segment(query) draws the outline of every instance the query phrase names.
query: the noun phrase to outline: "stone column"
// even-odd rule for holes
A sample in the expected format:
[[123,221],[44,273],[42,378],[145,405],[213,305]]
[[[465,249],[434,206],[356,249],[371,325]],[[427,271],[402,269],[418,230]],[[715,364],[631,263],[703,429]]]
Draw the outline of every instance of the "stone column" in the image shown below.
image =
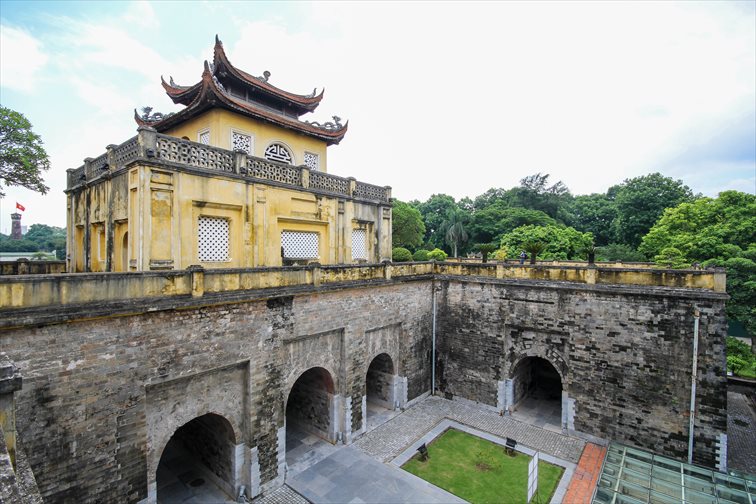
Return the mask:
[[0,424],[4,433],[5,441],[11,459],[11,463],[16,469],[16,438],[17,436],[15,418],[15,402],[14,393],[22,388],[22,378],[18,369],[10,360],[6,353],[0,353]]

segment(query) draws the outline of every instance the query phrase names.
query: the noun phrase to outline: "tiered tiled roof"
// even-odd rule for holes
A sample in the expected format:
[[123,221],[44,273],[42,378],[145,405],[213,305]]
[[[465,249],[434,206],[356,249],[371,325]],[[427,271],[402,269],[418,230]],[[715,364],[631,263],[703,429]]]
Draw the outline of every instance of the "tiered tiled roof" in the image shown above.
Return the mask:
[[341,125],[339,117],[333,116],[334,121],[322,123],[301,121],[297,118],[303,114],[314,110],[323,98],[323,91],[316,95],[316,89],[309,95],[299,95],[282,90],[268,83],[269,72],[265,72],[264,77],[255,77],[234,67],[227,58],[221,42],[216,35],[213,63],[205,62],[201,81],[192,86],[181,86],[176,84],[171,77],[168,83],[161,77],[162,85],[173,102],[185,105],[186,108],[174,114],[159,117],[154,119],[146,115],[141,117],[135,110],[135,119],[138,124],[150,126],[162,132],[213,108],[220,107],[256,119],[268,122],[325,141],[330,145],[338,143],[344,136],[348,128],[348,123]]

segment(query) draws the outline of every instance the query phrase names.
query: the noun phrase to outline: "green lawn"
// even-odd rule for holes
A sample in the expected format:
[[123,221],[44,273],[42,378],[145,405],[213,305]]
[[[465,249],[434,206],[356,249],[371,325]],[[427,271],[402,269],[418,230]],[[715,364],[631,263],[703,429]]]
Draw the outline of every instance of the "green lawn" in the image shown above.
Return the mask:
[[[515,456],[507,455],[504,447],[458,430],[449,429],[428,446],[430,457],[428,461],[420,461],[418,456],[405,463],[403,469],[474,504],[503,503],[525,503],[527,495],[527,470],[530,457],[517,451]],[[540,502],[548,502],[557,486],[564,469],[540,460],[538,485]]]

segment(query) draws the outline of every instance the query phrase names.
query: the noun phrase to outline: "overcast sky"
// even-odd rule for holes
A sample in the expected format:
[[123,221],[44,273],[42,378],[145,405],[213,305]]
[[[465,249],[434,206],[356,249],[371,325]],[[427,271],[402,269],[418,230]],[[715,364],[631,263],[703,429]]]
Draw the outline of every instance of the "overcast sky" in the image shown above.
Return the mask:
[[513,187],[524,176],[541,171],[566,184],[575,195],[603,191],[624,179],[657,171],[682,180],[695,191],[713,196],[725,189],[756,191],[756,2],[483,2],[269,3],[247,2],[0,2],[0,104],[24,113],[44,140],[53,165],[45,178],[52,191],[44,197],[22,189],[7,188],[1,211],[0,230],[7,234],[16,200],[26,206],[23,222],[65,226],[65,173],[71,168],[136,134],[132,109],[147,105],[162,113],[177,110],[159,85],[161,74],[187,86],[200,80],[203,59],[211,59],[214,36],[218,33],[233,64],[255,75],[271,71],[271,84],[302,95],[325,86],[325,97],[316,112],[302,118],[323,121],[336,114],[349,122],[349,132],[340,145],[329,147],[328,172],[391,187],[399,200],[425,199],[434,193],[473,197],[492,187]]

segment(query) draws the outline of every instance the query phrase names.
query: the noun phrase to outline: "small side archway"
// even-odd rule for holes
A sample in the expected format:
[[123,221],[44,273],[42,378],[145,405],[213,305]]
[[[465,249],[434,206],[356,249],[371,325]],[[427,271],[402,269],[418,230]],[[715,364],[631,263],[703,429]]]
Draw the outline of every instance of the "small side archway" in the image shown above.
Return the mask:
[[362,433],[369,431],[387,421],[397,414],[396,411],[402,401],[399,390],[401,383],[395,363],[389,354],[384,352],[377,355],[371,360],[365,375],[365,393],[362,406]]
[[206,499],[234,499],[240,483],[244,455],[239,453],[239,448],[233,426],[225,417],[214,413],[207,413],[191,420],[177,429],[163,449],[157,469],[156,480],[157,502],[170,502],[195,496]]
[[547,429],[561,432],[566,428],[563,412],[564,384],[563,377],[558,368],[545,358],[538,356],[527,356],[522,358],[511,368],[508,393],[510,410],[516,416],[526,421],[537,424]]

